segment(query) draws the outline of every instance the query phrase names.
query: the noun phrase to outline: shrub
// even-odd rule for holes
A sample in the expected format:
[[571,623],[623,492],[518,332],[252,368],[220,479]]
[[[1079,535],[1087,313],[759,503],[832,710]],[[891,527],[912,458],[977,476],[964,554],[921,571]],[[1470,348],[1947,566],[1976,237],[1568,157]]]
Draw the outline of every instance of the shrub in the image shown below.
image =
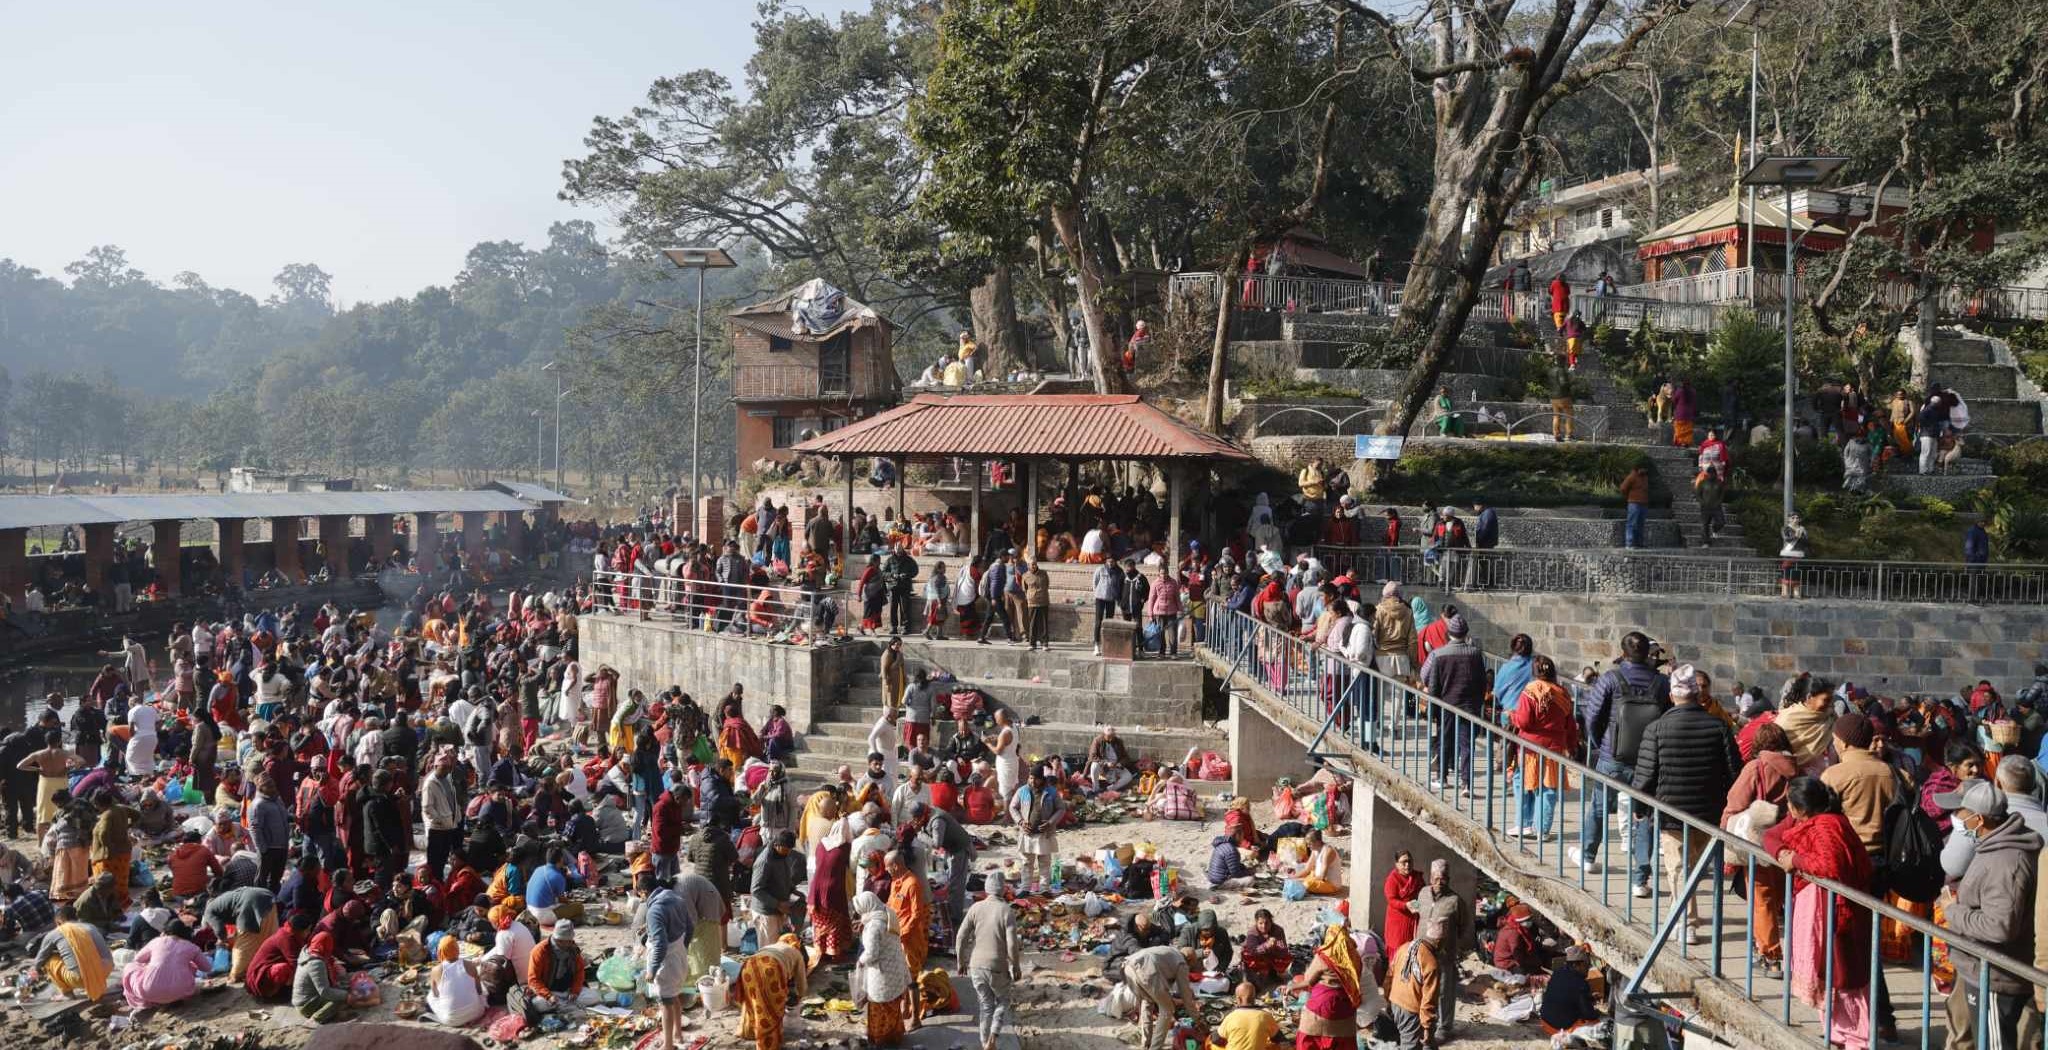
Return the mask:
[[2029,486],[2037,490],[2048,490],[2048,440],[2038,438],[1994,449],[1991,454],[1994,471],[2002,478],[2010,477],[2024,480]]
[[1404,371],[1412,367],[1419,357],[1423,339],[1418,335],[1396,336],[1390,329],[1363,333],[1359,341],[1345,351],[1346,367],[1365,369]]
[[[1800,440],[1795,449],[1795,487],[1839,489],[1843,477],[1840,452],[1831,443],[1814,440]],[[1766,440],[1745,445],[1733,454],[1733,462],[1737,471],[1745,475],[1752,484],[1776,487],[1782,483],[1782,447],[1777,435]]]
[[1988,529],[1999,557],[2020,560],[2037,560],[2048,555],[2048,504],[2037,497],[2002,505],[1993,516]]
[[1249,398],[1267,400],[1282,400],[1292,398],[1341,398],[1353,400],[1363,400],[1363,394],[1358,390],[1336,386],[1318,381],[1262,379],[1254,379],[1242,384],[1242,395]]
[[1780,403],[1783,395],[1783,340],[1778,333],[1762,325],[1751,311],[1738,309],[1729,311],[1715,330],[1707,347],[1703,363],[1706,373],[1718,382],[1733,381],[1740,404],[1753,414],[1768,406]]

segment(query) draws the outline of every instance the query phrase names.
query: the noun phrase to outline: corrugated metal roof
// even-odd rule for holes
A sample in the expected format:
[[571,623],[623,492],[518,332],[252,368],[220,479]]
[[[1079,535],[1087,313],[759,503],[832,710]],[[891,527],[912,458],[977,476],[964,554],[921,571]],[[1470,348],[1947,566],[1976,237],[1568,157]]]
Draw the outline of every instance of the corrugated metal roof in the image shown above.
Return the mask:
[[335,515],[357,516],[412,513],[470,512],[523,512],[533,510],[535,505],[505,492],[489,490],[123,495],[0,496],[0,529],[160,520],[239,519],[291,516],[313,517]]
[[491,489],[506,493],[531,503],[560,503],[573,501],[568,496],[536,483],[517,481],[493,481],[488,484]]
[[902,406],[793,446],[797,452],[838,456],[884,455],[923,458],[962,456],[1075,459],[1215,459],[1250,462],[1254,457],[1231,443],[1188,426],[1135,395],[921,395]]

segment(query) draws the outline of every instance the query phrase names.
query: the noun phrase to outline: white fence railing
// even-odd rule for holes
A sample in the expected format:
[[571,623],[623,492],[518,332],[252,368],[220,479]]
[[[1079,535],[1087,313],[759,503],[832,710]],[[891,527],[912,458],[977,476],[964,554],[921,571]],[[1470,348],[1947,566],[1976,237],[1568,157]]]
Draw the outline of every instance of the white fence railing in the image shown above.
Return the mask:
[[592,575],[594,612],[641,616],[684,624],[687,628],[717,633],[817,644],[830,634],[841,610],[833,594],[780,585],[728,584],[667,574],[600,571]]

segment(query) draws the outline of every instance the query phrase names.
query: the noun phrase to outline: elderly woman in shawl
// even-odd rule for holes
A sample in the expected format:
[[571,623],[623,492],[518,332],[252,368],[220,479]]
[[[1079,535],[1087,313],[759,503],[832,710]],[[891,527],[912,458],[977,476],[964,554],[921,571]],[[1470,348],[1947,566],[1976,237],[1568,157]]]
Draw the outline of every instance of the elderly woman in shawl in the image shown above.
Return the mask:
[[1829,902],[1829,893],[1807,877],[1830,879],[1867,894],[1873,887],[1873,865],[1854,828],[1847,822],[1835,793],[1815,777],[1801,776],[1786,786],[1786,819],[1764,832],[1764,846],[1775,853],[1779,865],[1794,874],[1793,918],[1787,937],[1792,993],[1808,1005],[1829,1015],[1829,1042],[1853,1050],[1867,1048],[1870,1017],[1869,965],[1872,933],[1871,913],[1840,896]]
[[92,874],[88,848],[97,818],[89,805],[82,800],[70,798],[67,791],[52,797],[57,801],[58,809],[42,840],[43,851],[51,858],[51,890],[49,896],[53,901],[70,901],[84,892]]
[[761,947],[756,953],[745,958],[734,993],[741,1010],[737,1038],[753,1040],[757,1050],[782,1050],[783,1023],[791,990],[800,998],[807,994],[809,968],[800,939],[793,934],[785,934],[775,942]]
[[1323,942],[1302,974],[1294,981],[1291,991],[1308,992],[1299,1021],[1297,1050],[1352,1050],[1357,1040],[1357,1015],[1362,1002],[1362,961],[1348,929],[1341,923],[1326,929]]
[[871,893],[861,893],[853,899],[853,908],[859,920],[861,951],[850,982],[855,999],[866,1003],[867,1040],[870,1045],[886,1047],[899,1045],[905,1033],[904,1000],[913,983],[913,975],[908,965],[895,916],[879,896]]
[[1410,606],[1415,628],[1416,645],[1415,666],[1420,669],[1431,651],[1447,643],[1449,635],[1449,616],[1455,612],[1455,606],[1447,606],[1443,617],[1439,617],[1420,595],[1411,599]]
[[826,961],[842,963],[853,957],[854,935],[849,913],[849,904],[853,886],[852,853],[852,835],[847,818],[835,817],[812,849],[810,874],[806,896],[806,905],[818,948]]
[[48,977],[67,996],[82,996],[96,1002],[104,995],[113,966],[112,955],[99,929],[80,921],[75,909],[69,904],[61,904],[55,910],[56,927],[42,937],[32,961],[32,968]]

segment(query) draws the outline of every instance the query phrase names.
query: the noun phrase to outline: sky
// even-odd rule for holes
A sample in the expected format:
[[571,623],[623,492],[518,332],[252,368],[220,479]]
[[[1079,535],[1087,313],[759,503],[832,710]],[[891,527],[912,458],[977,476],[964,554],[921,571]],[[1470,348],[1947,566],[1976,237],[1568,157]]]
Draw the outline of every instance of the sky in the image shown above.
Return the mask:
[[[343,304],[392,298],[453,280],[469,247],[483,240],[519,240],[538,247],[552,222],[581,217],[604,223],[603,211],[556,200],[562,160],[582,154],[581,140],[594,115],[624,115],[658,76],[711,67],[739,84],[752,43],[753,0],[596,0],[590,3],[359,0],[280,4],[225,0],[173,5],[125,0],[62,4],[0,0],[10,43],[0,73],[0,255],[54,276],[96,244],[118,244],[133,265],[161,282],[184,270],[263,298],[281,266],[311,261],[334,275],[334,295]],[[831,14],[865,4],[843,0],[801,0],[805,9]]]

